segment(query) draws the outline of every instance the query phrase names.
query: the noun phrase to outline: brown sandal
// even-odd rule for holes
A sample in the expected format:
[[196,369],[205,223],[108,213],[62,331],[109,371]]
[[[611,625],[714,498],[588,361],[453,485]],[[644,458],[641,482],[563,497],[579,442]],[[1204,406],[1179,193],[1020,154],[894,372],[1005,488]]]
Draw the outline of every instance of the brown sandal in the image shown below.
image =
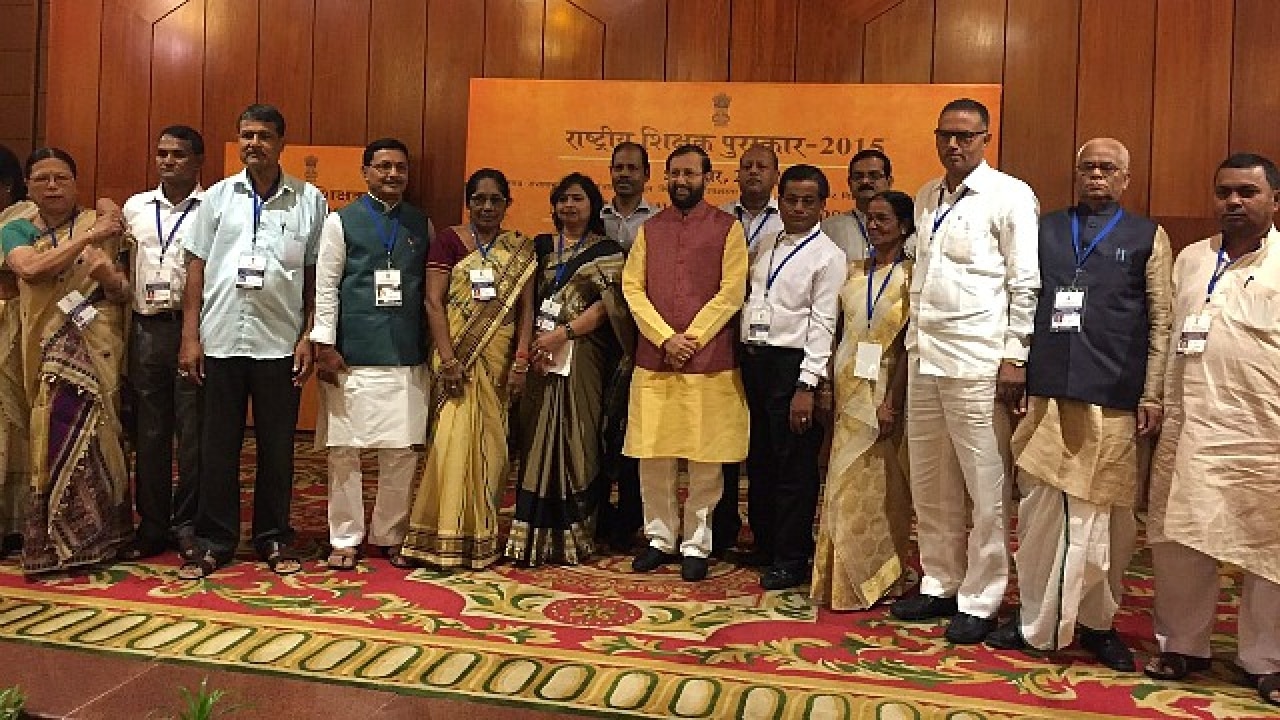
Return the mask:
[[391,566],[398,569],[412,569],[416,567],[414,562],[402,554],[400,546],[378,546],[383,557],[386,558]]
[[341,571],[348,571],[353,570],[357,567],[360,556],[360,554],[357,548],[352,548],[332,547],[326,562],[328,568]]
[[222,566],[223,564],[211,550],[205,550],[202,555],[184,562],[178,571],[179,580],[196,581],[206,578]]
[[1249,684],[1257,690],[1260,697],[1264,702],[1274,706],[1280,707],[1280,672],[1255,674],[1244,671],[1249,681]]
[[1211,658],[1206,658],[1169,651],[1165,651],[1153,656],[1143,669],[1145,674],[1154,679],[1168,681],[1177,681],[1185,678],[1192,673],[1207,671],[1211,665]]

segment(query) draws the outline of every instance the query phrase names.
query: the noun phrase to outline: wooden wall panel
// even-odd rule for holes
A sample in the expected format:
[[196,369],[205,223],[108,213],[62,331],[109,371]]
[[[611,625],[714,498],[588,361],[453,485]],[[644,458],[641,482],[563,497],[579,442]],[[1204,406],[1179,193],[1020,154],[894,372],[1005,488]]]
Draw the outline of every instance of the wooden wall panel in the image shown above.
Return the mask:
[[102,56],[112,60],[103,64],[100,81],[98,136],[111,139],[97,144],[97,164],[100,169],[96,185],[96,194],[121,203],[140,188],[148,185],[148,169],[153,148],[147,122],[140,121],[139,109],[149,107],[151,92],[151,22],[136,12],[136,7],[127,0],[107,0],[104,6],[101,39]]
[[1151,153],[1152,85],[1155,51],[1156,0],[1127,0],[1121,4],[1110,0],[1082,0],[1075,144],[1077,148],[1090,138],[1113,137],[1124,143],[1131,154],[1130,184],[1123,201],[1126,206],[1144,214],[1149,210]]
[[0,0],[0,14],[4,19],[0,24],[0,145],[4,145],[22,160],[31,152],[35,140],[36,101],[37,57],[40,35],[38,31],[40,12],[39,0]]
[[810,83],[857,83],[862,81],[863,37],[863,23],[853,4],[842,0],[805,0],[797,5],[797,49],[795,55],[795,81]]
[[546,26],[544,34],[542,52],[542,78],[547,79],[599,79],[603,77],[604,59],[605,27],[600,20],[568,0],[546,0]]
[[792,82],[795,78],[795,61],[797,50],[797,0],[735,0],[732,5],[730,39],[730,79],[734,81],[773,82]]
[[[199,70],[204,64],[204,47],[205,7],[203,2],[186,2],[153,24],[150,119],[149,140],[154,141],[162,129],[172,124],[184,124],[199,129],[203,124],[203,78]],[[154,163],[147,161],[147,186],[159,184]],[[206,173],[205,183],[218,174],[211,171],[214,164],[220,168],[221,162],[211,163]],[[221,157],[220,148],[205,148],[215,160]]]
[[92,0],[75,5],[53,4],[50,8],[50,33],[63,46],[77,51],[53,53],[48,61],[51,84],[56,83],[56,90],[47,95],[46,134],[50,143],[63,148],[77,158],[80,193],[91,196],[96,183],[96,166],[98,135],[98,103],[100,91],[100,53],[93,50],[100,47],[102,36],[102,0]]
[[424,205],[439,227],[459,222],[461,215],[465,166],[465,142],[470,78],[482,76],[485,61],[484,38],[480,33],[460,32],[462,28],[484,27],[484,7],[479,3],[459,3],[448,0],[433,0],[429,5],[426,48],[427,88],[423,119],[425,158],[420,174],[425,178],[428,194]]
[[1280,3],[1275,0],[1236,0],[1234,49],[1231,87],[1232,104],[1229,145],[1232,152],[1246,151],[1258,153],[1280,163],[1280,135],[1275,124],[1280,117],[1280,81],[1277,77],[1276,54],[1277,44],[1280,39]]
[[730,71],[729,58],[731,15],[731,0],[676,0],[668,3],[666,63],[666,81],[723,81],[728,79]]
[[[484,30],[482,38],[484,53],[483,75],[487,77],[540,78],[542,71],[545,0],[485,0],[483,26]],[[475,32],[471,28],[461,27],[452,30],[446,42],[459,40],[459,36]],[[449,0],[434,0],[433,5]]]
[[424,198],[425,166],[423,151],[423,126],[426,72],[426,44],[421,40],[427,36],[427,4],[419,0],[372,0],[370,31],[376,41],[371,43],[367,127],[368,141],[382,137],[394,137],[404,142],[410,151],[412,167],[408,194],[412,201],[421,204]]
[[204,65],[204,136],[210,152],[205,182],[210,184],[222,167],[222,144],[237,137],[237,118],[243,110],[257,98],[259,24],[258,19],[258,0],[206,0],[206,18],[205,37],[206,57],[212,59]]
[[1035,0],[1009,0],[1007,25],[1001,151],[1002,168],[1029,183],[1035,191],[1044,211],[1068,205],[1073,198],[1076,101],[1076,77],[1080,0],[1057,0],[1050,2]]
[[258,102],[272,104],[280,110],[286,120],[286,140],[296,144],[309,144],[311,140],[312,85],[313,67],[313,33],[304,29],[314,27],[316,5],[314,0],[270,0],[259,3],[260,38],[257,51]]
[[927,83],[931,81],[934,31],[934,4],[932,0],[904,0],[866,24],[864,40],[863,83]]
[[1006,0],[936,0],[934,20],[934,43],[932,69],[932,81],[936,83],[1000,83],[1003,77],[1005,49]]
[[[336,145],[362,145],[366,143],[369,94],[369,69],[371,0],[315,0],[313,63],[311,90],[311,142],[315,144]],[[377,40],[383,42],[381,30]]]
[[1153,146],[1150,211],[1153,215],[1211,217],[1213,213],[1210,185],[1214,170],[1224,157],[1228,149],[1231,105],[1231,77],[1233,22],[1233,3],[1229,0],[1160,0],[1158,5],[1152,141]]
[[615,0],[573,0],[573,4],[601,21],[604,33],[604,77],[609,79],[664,80],[667,24],[667,0],[629,0],[622,2]]

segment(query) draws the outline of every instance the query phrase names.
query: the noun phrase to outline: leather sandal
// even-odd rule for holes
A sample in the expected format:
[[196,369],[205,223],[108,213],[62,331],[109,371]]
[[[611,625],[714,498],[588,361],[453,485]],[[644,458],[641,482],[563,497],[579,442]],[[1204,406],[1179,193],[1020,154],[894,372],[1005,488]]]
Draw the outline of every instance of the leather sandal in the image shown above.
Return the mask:
[[398,569],[412,569],[416,567],[414,562],[402,554],[400,546],[378,546],[380,552],[388,561],[391,566]]
[[178,577],[183,580],[194,581],[204,579],[220,568],[223,564],[211,550],[205,550],[203,554],[184,563],[178,570]]
[[332,547],[326,561],[327,567],[334,570],[347,571],[354,570],[357,566],[360,556],[358,549],[354,548]]
[[1206,658],[1169,651],[1165,651],[1153,656],[1143,669],[1145,674],[1154,679],[1168,681],[1177,681],[1185,678],[1192,673],[1207,671],[1211,665],[1211,658]]
[[279,576],[289,576],[298,572],[303,568],[300,559],[283,543],[276,541],[272,541],[265,544],[262,549],[263,560],[271,571]]
[[1264,673],[1260,674],[1250,673],[1237,666],[1247,679],[1248,685],[1256,689],[1261,699],[1268,704],[1280,707],[1280,672]]

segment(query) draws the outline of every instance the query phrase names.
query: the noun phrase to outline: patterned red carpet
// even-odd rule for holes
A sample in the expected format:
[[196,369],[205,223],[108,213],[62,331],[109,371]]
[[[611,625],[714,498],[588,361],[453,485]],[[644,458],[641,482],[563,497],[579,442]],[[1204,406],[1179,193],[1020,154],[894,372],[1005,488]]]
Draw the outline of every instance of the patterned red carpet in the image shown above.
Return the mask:
[[[1194,684],[1164,684],[1107,670],[1075,652],[1042,659],[951,646],[941,639],[941,626],[889,623],[883,607],[862,614],[814,611],[803,592],[762,592],[754,571],[720,563],[703,584],[683,583],[676,567],[650,575],[631,574],[628,557],[605,555],[584,566],[527,570],[504,564],[484,573],[400,572],[381,559],[363,560],[357,572],[331,572],[320,563],[325,531],[324,456],[300,443],[294,515],[308,559],[301,574],[277,579],[249,555],[204,582],[186,583],[176,578],[177,558],[100,568],[88,573],[26,580],[11,560],[0,564],[0,639],[91,649],[122,655],[141,655],[421,694],[443,694],[495,703],[567,710],[608,717],[883,718],[1181,717],[1255,718],[1275,715],[1250,689],[1238,686],[1231,664],[1237,578],[1226,574],[1214,673]],[[1143,656],[1151,650],[1149,557],[1135,559],[1119,629]],[[252,452],[245,456],[246,478],[252,473]]]

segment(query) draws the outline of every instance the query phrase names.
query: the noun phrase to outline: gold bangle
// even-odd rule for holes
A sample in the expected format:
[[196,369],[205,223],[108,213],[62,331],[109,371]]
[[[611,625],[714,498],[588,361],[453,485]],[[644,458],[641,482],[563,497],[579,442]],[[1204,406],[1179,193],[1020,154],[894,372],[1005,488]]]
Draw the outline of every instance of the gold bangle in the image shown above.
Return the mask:
[[512,364],[512,371],[518,374],[522,374],[527,373],[529,369],[529,365],[526,363],[522,364]]
[[441,360],[441,369],[451,369],[459,366],[460,364],[456,357],[448,360]]

